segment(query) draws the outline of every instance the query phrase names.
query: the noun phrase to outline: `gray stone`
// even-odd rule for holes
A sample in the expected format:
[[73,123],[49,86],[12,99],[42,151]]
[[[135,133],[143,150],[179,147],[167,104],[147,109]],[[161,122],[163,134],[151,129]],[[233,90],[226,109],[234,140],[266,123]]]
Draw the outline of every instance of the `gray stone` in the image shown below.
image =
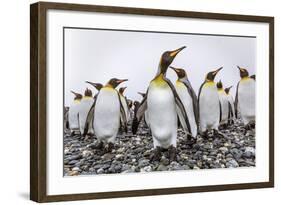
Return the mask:
[[233,159],[230,160],[226,162],[226,167],[229,168],[235,168],[239,167],[239,164],[237,163],[238,162]]
[[255,157],[255,148],[251,147],[246,147],[244,153],[243,152],[243,157],[248,158]]
[[159,164],[158,168],[157,166],[157,171],[167,171],[168,169],[168,167],[162,164]]
[[104,173],[104,169],[103,168],[99,168],[97,171],[97,174],[103,174]]

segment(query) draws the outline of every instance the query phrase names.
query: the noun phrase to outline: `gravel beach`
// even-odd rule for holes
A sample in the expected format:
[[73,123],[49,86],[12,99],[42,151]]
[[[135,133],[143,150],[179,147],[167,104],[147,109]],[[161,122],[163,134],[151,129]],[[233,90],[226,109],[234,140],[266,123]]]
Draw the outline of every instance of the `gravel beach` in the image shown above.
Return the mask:
[[245,167],[251,167],[255,166],[255,130],[250,130],[246,131],[240,120],[236,120],[233,125],[229,125],[226,129],[220,130],[223,135],[204,138],[198,134],[195,144],[189,145],[185,136],[181,129],[178,129],[177,154],[177,160],[170,162],[168,158],[168,152],[164,150],[160,161],[151,161],[150,157],[153,151],[153,144],[151,135],[149,135],[149,131],[142,123],[137,134],[135,135],[129,133],[125,134],[121,134],[117,136],[115,146],[111,152],[107,153],[102,149],[96,149],[97,140],[94,136],[84,139],[79,135],[75,135],[71,136],[68,130],[65,130],[64,141],[64,176],[88,175],[143,172],[183,170],[198,169],[230,168]]

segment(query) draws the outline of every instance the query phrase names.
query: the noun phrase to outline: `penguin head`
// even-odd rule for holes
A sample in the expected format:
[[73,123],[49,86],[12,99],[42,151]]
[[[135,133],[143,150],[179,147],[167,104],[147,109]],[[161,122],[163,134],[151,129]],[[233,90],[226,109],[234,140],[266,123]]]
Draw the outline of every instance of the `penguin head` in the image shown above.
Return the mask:
[[75,95],[74,100],[81,100],[83,96],[80,94],[73,91],[70,92],[73,93]]
[[171,51],[167,51],[163,53],[161,57],[159,67],[160,65],[160,71],[162,74],[166,73],[167,69],[173,61],[174,59],[180,51],[182,51],[185,47],[186,49],[186,46],[182,46],[184,47],[181,47],[175,50]]
[[178,79],[181,79],[187,77],[186,72],[185,70],[181,68],[177,68],[170,66],[170,68],[172,68],[176,73],[178,77]]
[[124,92],[127,87],[123,87],[119,88],[119,93],[123,95]]
[[219,83],[218,81],[216,85],[218,89],[222,89],[223,88],[223,84],[222,83],[220,79]]
[[103,85],[99,83],[95,83],[88,81],[85,82],[88,83],[93,86],[99,91],[103,86]]
[[128,81],[128,79],[121,79],[113,78],[108,81],[107,86],[114,88],[116,88],[119,84],[123,82]]
[[250,76],[249,75],[248,71],[244,68],[237,66],[237,68],[238,68],[240,72],[240,77],[242,78]]
[[84,96],[91,97],[92,97],[92,91],[89,89],[87,87],[84,93]]
[[206,81],[214,81],[215,77],[217,74],[223,67],[220,67],[220,68],[214,71],[209,72],[206,76]]
[[138,94],[142,96],[144,98],[146,94],[141,92],[138,92]]
[[232,87],[232,86],[225,88],[225,93],[228,94],[229,94],[229,92]]

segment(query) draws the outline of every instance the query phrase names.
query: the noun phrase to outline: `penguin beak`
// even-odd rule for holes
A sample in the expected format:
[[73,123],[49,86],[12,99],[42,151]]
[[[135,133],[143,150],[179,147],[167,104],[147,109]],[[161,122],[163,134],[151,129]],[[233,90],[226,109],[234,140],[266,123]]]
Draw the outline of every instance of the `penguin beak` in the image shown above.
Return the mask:
[[93,86],[98,90],[100,90],[102,87],[102,85],[98,83],[94,83],[89,81],[84,81],[87,83]]
[[72,93],[76,96],[80,95],[79,94],[73,91],[70,92]]
[[145,93],[137,92],[137,93],[143,97],[145,96]]
[[182,47],[170,52],[170,56],[173,57],[174,57],[181,51],[185,48],[187,47],[185,46]]
[[220,68],[216,70],[211,74],[215,77],[217,74],[223,67],[220,67]]
[[115,81],[119,84],[123,82],[128,81],[128,79],[119,79]]
[[230,86],[228,89],[230,90],[233,86]]
[[95,87],[96,87],[97,84],[89,81],[84,81],[87,83]]
[[237,66],[237,67],[241,72],[241,67]]
[[179,70],[176,68],[172,66],[168,66],[175,71],[177,73],[179,73]]

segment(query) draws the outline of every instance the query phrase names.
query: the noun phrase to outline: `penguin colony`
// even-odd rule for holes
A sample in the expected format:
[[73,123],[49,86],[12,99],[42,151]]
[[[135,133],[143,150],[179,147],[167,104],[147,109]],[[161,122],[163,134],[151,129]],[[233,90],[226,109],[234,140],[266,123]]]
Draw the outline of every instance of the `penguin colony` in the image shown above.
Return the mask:
[[[104,85],[87,81],[85,81],[97,90],[97,94],[93,97],[91,89],[86,88],[84,95],[71,91],[74,95],[74,99],[67,112],[68,120],[66,124],[73,134],[79,133],[85,137],[95,135],[100,143],[96,148],[105,150],[109,152],[113,149],[116,137],[119,132],[131,132],[135,135],[138,131],[139,123],[143,120],[150,131],[153,141],[154,150],[151,160],[160,160],[162,150],[168,150],[170,161],[174,161],[176,156],[177,138],[177,131],[180,127],[186,134],[186,138],[190,143],[195,142],[198,134],[205,137],[211,136],[216,137],[222,137],[219,130],[226,128],[229,124],[233,124],[239,114],[247,130],[255,127],[255,75],[249,76],[248,71],[244,68],[237,66],[241,78],[236,87],[235,101],[229,92],[232,86],[225,88],[221,80],[215,84],[215,78],[217,74],[223,67],[214,70],[206,74],[204,82],[201,85],[197,95],[192,86],[184,69],[171,66],[172,62],[181,51],[185,49],[185,46],[174,50],[164,52],[160,58],[160,60],[155,77],[151,80],[145,93],[138,92],[143,98],[141,102],[129,100],[125,97],[124,92],[127,87],[120,87],[117,91],[117,87],[129,79],[122,79],[112,78]],[[178,78],[174,84],[167,78],[166,73],[169,68],[175,71]],[[131,129],[128,130],[128,123],[132,121]]]

